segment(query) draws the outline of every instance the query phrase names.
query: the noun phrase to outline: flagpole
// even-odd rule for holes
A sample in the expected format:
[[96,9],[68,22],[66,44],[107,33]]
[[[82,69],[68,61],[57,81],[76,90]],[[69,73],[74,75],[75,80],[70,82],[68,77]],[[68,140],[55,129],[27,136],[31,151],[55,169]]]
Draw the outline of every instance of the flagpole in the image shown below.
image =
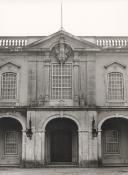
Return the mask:
[[63,7],[61,2],[61,30],[63,30]]

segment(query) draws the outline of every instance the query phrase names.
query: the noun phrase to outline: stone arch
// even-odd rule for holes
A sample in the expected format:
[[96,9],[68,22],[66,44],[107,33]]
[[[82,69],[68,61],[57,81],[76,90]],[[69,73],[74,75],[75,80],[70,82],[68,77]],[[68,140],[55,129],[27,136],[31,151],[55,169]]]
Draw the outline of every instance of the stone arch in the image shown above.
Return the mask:
[[[52,120],[57,118],[61,118],[60,115],[61,114],[56,114],[54,115],[53,115],[47,118],[43,123],[41,129],[42,127],[42,131],[45,131],[45,129],[48,123]],[[82,130],[79,122],[75,117],[70,115],[66,115],[64,114],[62,118],[72,119],[70,120],[74,121],[78,128],[78,130]]]
[[6,118],[6,117],[15,119],[16,120],[21,124],[22,128],[23,131],[27,130],[26,129],[25,121],[23,120],[21,115],[16,114],[12,115],[14,114],[1,114],[0,116],[0,120],[2,118]]
[[[0,116],[0,121],[1,119],[0,126],[0,131],[2,134],[0,136],[1,142],[0,149],[3,151],[5,151],[4,147],[2,146],[5,142],[6,134],[7,132],[8,138],[17,138],[13,140],[16,146],[15,145],[14,149],[17,153],[17,156],[14,156],[15,153],[13,151],[9,156],[5,156],[4,162],[1,158],[0,161],[0,165],[6,164],[10,166],[15,165],[15,164],[19,165],[21,164],[25,154],[25,138],[26,122],[24,117],[19,113],[7,112],[9,113],[1,113]],[[2,152],[1,151],[0,155],[1,153],[0,158],[2,154]]]
[[98,157],[99,165],[103,165],[103,161],[102,150],[102,127],[105,122],[110,119],[110,120],[113,119],[128,119],[128,116],[121,114],[115,113],[117,114],[114,114],[110,116],[108,116],[101,120],[98,125],[98,139],[97,137],[98,145]]
[[120,114],[114,114],[114,115],[106,117],[99,122],[98,127],[99,132],[100,131],[102,126],[105,121],[109,119],[116,118],[128,119],[128,116]]
[[78,163],[78,131],[80,126],[79,125],[78,121],[71,116],[65,115],[63,113],[49,117],[43,124],[43,130],[45,130],[45,160],[46,164],[49,164],[51,162],[56,162],[54,163],[60,162],[62,163],[67,162]]

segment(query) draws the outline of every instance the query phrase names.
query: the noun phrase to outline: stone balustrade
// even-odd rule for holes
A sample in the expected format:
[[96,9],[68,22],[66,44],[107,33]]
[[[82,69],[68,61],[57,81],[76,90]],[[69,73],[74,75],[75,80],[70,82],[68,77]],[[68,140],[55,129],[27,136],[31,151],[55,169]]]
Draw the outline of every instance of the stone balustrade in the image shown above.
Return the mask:
[[[119,47],[117,48],[127,47],[128,45],[128,37],[96,37],[95,44],[101,47],[107,48],[108,47],[116,47],[114,48]],[[7,38],[6,39],[2,38],[0,40],[0,47],[8,48],[9,47],[24,47],[28,45],[28,40],[26,39],[21,39],[23,38],[19,39]]]
[[96,43],[98,46],[105,47],[124,47],[128,46],[128,38],[118,38],[115,37],[111,38],[102,38],[96,39]]
[[0,39],[0,47],[23,47],[27,46],[27,40],[25,39]]

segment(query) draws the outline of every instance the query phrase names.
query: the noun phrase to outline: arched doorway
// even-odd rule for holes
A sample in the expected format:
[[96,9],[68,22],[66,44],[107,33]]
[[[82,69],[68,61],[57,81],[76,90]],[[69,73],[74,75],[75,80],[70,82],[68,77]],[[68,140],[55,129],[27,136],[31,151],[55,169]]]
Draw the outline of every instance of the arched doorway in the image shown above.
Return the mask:
[[102,132],[101,137],[102,148],[101,150],[102,160],[102,164],[105,166],[128,166],[128,120],[124,118],[119,118],[114,117],[116,118],[111,118],[106,120],[102,125],[101,128]]
[[19,121],[13,118],[7,117],[2,117],[4,118],[0,118],[0,165],[5,166],[3,165],[10,166],[15,165],[19,165],[21,161],[22,147],[22,127]]
[[73,120],[66,118],[56,118],[52,120],[46,125],[46,130],[45,141],[46,145],[45,146],[45,153],[46,153],[45,157],[46,163],[56,163],[54,164],[60,163],[64,164],[73,163],[77,163],[78,161],[78,128],[76,124]]

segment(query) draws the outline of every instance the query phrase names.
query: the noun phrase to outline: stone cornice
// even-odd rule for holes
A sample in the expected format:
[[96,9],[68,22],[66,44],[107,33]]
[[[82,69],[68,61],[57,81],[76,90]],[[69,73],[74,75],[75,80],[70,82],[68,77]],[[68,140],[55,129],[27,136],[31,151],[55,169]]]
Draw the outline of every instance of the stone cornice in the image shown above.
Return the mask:
[[17,111],[15,110],[19,111],[17,110],[22,111],[48,111],[46,110],[51,111],[64,111],[62,110],[67,111],[80,111],[78,110],[83,111],[118,111],[116,110],[120,111],[122,110],[124,111],[128,111],[128,107],[126,106],[119,107],[118,105],[118,107],[114,107],[110,106],[111,107],[101,106],[96,106],[92,107],[82,106],[83,107],[79,106],[62,106],[64,107],[60,106],[62,107],[58,106],[49,106],[39,107],[23,106],[15,106],[11,107],[7,106],[3,107],[5,106],[1,106],[0,109],[1,110],[10,110],[14,111],[12,110]]

